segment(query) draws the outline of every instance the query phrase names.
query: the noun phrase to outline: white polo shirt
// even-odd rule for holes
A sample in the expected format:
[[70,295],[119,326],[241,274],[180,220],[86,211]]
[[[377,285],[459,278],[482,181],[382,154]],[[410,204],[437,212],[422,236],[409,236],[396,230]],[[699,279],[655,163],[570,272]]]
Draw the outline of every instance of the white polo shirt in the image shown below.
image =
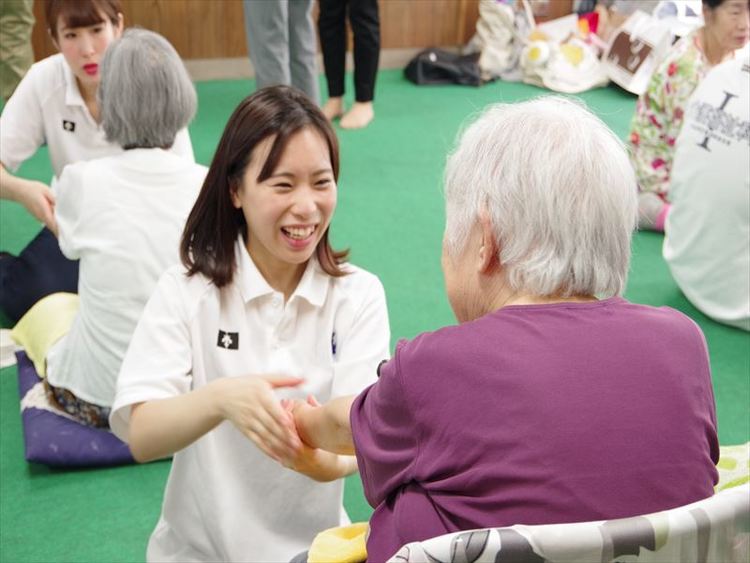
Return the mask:
[[[39,147],[47,145],[55,177],[59,178],[63,168],[70,163],[112,155],[124,151],[120,146],[106,141],[103,128],[92,117],[80,93],[73,73],[62,55],[58,53],[32,65],[5,106],[0,117],[0,161],[10,172],[15,172],[24,161],[34,155]],[[183,129],[177,135],[171,151],[195,161],[188,130]]]
[[138,319],[160,277],[168,268],[179,264],[179,243],[186,220],[204,180],[208,168],[161,149],[133,149],[110,157],[75,163],[66,167],[56,186],[57,203],[55,209],[61,251],[68,259],[80,259],[79,283],[80,307],[70,331],[49,350],[47,357],[47,378],[52,385],[68,389],[81,399],[103,406],[111,406],[114,399],[116,379]]
[[688,105],[683,126],[677,141],[670,189],[671,209],[667,217],[663,253],[675,280],[687,298],[702,312],[720,322],[750,330],[750,64],[746,49],[743,55],[715,67],[698,86]]
[[[326,274],[315,259],[311,259],[295,292],[285,304],[282,294],[273,290],[258,271],[240,238],[235,249],[237,269],[232,284],[220,290],[200,274],[187,279],[182,268],[173,268],[162,277],[138,325],[118,379],[117,394],[110,421],[114,433],[127,442],[130,407],[135,403],[178,396],[218,378],[255,374],[286,374],[303,377],[306,382],[298,388],[277,390],[277,396],[303,398],[312,392],[322,403],[338,396],[358,393],[376,380],[377,365],[389,354],[389,328],[384,289],[376,276],[350,265],[351,274],[337,279]],[[348,523],[343,507],[343,480],[322,484],[283,467],[262,453],[230,423],[226,421],[187,448],[175,454],[166,489],[161,517],[149,541],[147,561],[289,561],[294,555],[308,548],[314,536],[324,529]]]

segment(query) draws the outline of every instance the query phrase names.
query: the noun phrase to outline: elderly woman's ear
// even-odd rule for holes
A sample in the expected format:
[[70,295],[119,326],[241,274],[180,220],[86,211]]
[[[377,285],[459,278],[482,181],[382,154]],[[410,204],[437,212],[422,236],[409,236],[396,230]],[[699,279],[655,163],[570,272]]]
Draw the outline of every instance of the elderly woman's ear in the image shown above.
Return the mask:
[[491,274],[499,266],[498,245],[495,235],[492,220],[486,206],[482,206],[479,212],[478,221],[481,237],[480,241],[478,271],[483,274]]

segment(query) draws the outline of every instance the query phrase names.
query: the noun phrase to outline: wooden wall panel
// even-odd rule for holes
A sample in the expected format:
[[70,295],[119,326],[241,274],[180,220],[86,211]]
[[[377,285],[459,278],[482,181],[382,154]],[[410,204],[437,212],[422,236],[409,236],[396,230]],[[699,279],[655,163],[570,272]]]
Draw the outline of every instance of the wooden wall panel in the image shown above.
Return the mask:
[[34,0],[33,13],[34,11],[35,23],[32,32],[32,43],[35,60],[40,60],[57,51],[47,30],[44,17],[44,11],[42,3],[38,0]]
[[[242,4],[241,0],[122,0],[126,26],[136,25],[159,32],[169,39],[183,58],[192,59],[247,57]],[[381,43],[382,49],[461,45],[473,35],[478,14],[478,0],[379,0],[381,21]],[[56,52],[54,46],[45,29],[42,0],[36,0],[34,9],[37,20],[32,39],[37,60]]]

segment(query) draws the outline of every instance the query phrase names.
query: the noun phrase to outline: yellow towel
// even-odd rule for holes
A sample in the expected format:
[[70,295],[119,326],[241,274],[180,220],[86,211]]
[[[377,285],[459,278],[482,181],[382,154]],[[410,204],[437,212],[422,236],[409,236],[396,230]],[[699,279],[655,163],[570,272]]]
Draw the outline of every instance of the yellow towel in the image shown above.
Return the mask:
[[32,361],[39,376],[46,377],[46,357],[49,350],[54,344],[70,330],[79,306],[79,298],[77,294],[69,293],[55,293],[45,297],[36,303],[15,325],[11,332],[11,336],[14,341],[25,349],[27,355]]
[[366,538],[369,528],[368,523],[362,522],[346,526],[327,529],[317,535],[314,539],[308,553],[308,563],[356,563],[365,561],[367,557],[366,550]]

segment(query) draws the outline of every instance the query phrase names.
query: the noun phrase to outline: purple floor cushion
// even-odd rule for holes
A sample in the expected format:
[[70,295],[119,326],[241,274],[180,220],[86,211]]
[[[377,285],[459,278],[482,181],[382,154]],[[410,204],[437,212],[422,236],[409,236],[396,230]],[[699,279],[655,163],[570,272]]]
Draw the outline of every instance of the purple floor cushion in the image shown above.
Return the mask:
[[60,467],[81,467],[108,466],[134,463],[129,447],[109,431],[85,426],[66,416],[53,411],[44,397],[43,385],[31,361],[24,352],[16,352],[25,448],[25,457],[27,461]]

